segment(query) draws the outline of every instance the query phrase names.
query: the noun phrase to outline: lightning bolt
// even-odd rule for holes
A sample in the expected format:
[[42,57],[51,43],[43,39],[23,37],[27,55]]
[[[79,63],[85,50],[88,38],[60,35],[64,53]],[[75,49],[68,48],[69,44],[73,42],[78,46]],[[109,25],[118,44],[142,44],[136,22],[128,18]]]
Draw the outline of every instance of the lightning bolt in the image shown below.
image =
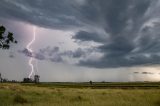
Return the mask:
[[[33,50],[32,51],[31,45],[35,42],[36,38],[36,27],[33,27],[33,37],[31,41],[30,41],[26,47],[27,50],[31,53],[33,53]],[[35,73],[34,68],[33,62],[34,60],[33,54],[32,55],[30,58],[28,63],[31,68],[31,71],[28,77],[29,78],[31,78],[32,74]]]

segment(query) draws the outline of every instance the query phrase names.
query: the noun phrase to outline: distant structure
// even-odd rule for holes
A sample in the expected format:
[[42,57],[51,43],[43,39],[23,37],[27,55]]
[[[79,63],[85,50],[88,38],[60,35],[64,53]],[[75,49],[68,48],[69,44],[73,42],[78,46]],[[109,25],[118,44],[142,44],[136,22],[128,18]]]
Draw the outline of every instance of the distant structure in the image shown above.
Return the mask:
[[35,83],[39,83],[39,80],[40,76],[39,75],[35,75],[34,77],[34,81]]
[[2,77],[0,72],[0,83],[2,83]]

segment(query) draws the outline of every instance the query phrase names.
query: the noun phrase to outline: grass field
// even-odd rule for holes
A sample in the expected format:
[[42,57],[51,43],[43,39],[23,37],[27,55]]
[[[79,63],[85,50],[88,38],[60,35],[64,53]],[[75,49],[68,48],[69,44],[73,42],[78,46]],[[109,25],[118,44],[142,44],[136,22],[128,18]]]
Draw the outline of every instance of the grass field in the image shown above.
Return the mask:
[[160,83],[153,83],[145,82],[147,83],[142,83],[136,82],[138,83],[93,83],[95,84],[91,85],[88,83],[49,83],[33,84],[11,83],[0,83],[0,106],[160,106]]

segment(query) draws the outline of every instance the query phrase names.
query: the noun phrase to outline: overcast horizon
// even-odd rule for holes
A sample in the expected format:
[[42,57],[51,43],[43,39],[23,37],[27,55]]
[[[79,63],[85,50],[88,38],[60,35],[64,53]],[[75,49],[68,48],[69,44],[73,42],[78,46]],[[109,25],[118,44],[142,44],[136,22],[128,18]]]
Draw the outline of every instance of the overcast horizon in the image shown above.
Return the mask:
[[[10,80],[18,80],[20,81],[31,74],[31,78],[36,74],[40,75],[40,81],[53,82],[71,82],[96,81],[117,82],[140,81],[160,81],[160,16],[159,12],[160,8],[160,0],[0,0],[0,26],[2,25],[6,27],[7,31],[13,32],[18,44],[11,44],[11,48],[8,50],[0,50],[0,72],[4,78],[8,78]],[[31,73],[31,68],[28,63],[31,58],[35,59],[32,62],[35,72]],[[35,41],[30,46],[33,52],[29,51],[27,47],[34,37],[35,33]]]

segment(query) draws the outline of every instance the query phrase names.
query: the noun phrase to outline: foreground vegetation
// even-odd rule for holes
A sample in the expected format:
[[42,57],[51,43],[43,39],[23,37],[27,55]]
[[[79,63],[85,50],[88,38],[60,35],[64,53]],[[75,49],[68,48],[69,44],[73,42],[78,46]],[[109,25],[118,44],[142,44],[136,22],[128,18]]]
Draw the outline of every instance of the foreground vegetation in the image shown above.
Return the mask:
[[160,94],[159,83],[95,83],[92,85],[87,84],[89,83],[48,83],[36,84],[6,83],[0,83],[0,106],[160,106]]

